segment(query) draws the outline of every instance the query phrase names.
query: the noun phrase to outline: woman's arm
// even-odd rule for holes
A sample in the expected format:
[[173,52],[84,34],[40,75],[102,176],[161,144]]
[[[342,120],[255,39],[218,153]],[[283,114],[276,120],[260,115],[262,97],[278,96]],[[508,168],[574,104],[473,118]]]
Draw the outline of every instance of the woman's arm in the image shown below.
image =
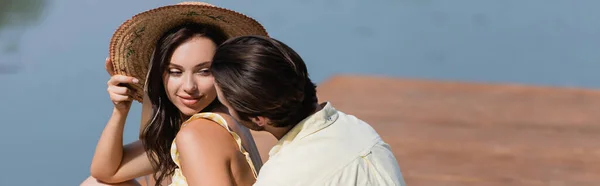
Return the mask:
[[204,119],[198,119],[189,123],[184,127],[180,131],[177,135],[176,144],[178,149],[181,166],[181,170],[186,178],[188,185],[234,185],[234,180],[231,169],[231,160],[235,153],[239,153],[237,149],[237,144],[230,134],[225,128],[214,122]]
[[[113,112],[102,133],[98,142],[91,166],[91,176],[101,181],[109,183],[117,183],[133,179],[137,177],[152,173],[152,167],[141,142],[139,140],[124,146],[123,143],[123,132],[126,119],[132,103],[130,93],[130,89],[122,85],[136,82],[135,78],[119,75],[112,75],[108,83],[108,90],[111,100],[114,104]],[[107,72],[112,73],[112,63],[107,58]]]
[[152,167],[144,149],[142,142],[139,140],[123,146],[123,131],[125,119],[126,116],[113,112],[113,115],[107,124],[98,142],[91,166],[91,176],[101,181],[108,183],[117,183],[133,179],[145,175],[153,173]]

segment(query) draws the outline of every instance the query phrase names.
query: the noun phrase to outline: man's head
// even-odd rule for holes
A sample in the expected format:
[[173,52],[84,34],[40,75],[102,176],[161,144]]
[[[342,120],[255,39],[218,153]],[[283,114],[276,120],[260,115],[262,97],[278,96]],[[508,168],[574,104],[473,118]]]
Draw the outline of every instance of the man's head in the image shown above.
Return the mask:
[[229,110],[232,116],[249,128],[255,130],[263,130],[266,125],[277,127],[292,127],[314,112],[316,108],[317,99],[316,94],[316,87],[309,77],[305,63],[297,53],[285,44],[275,39],[258,36],[244,36],[229,40],[218,47],[211,68],[217,89],[218,98]]

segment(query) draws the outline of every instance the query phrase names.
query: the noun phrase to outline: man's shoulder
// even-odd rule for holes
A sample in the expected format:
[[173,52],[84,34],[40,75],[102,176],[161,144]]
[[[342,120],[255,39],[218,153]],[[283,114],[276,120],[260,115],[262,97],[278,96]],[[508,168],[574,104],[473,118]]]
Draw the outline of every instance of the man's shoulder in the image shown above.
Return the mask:
[[345,113],[338,110],[336,119],[334,123],[325,130],[323,132],[335,135],[341,139],[353,144],[353,146],[360,144],[367,145],[371,145],[374,140],[380,140],[380,137],[378,133],[370,124],[359,118],[354,115]]

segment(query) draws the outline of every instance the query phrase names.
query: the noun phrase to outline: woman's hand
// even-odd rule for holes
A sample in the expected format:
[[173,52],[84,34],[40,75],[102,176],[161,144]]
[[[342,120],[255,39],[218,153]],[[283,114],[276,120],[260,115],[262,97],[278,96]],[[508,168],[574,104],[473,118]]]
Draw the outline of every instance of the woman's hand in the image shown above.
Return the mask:
[[126,76],[122,75],[114,75],[112,63],[108,57],[106,60],[106,68],[107,72],[112,76],[107,83],[108,88],[107,89],[109,96],[115,107],[118,111],[125,113],[129,111],[132,101],[133,90],[129,88],[130,84],[139,82],[139,80],[133,77]]

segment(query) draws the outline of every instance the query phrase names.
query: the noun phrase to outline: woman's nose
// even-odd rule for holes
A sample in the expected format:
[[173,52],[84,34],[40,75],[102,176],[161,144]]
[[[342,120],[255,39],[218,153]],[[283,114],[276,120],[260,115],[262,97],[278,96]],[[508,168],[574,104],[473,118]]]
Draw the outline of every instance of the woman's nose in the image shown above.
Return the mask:
[[197,90],[198,88],[196,83],[195,80],[192,75],[187,75],[184,79],[185,83],[184,81],[183,90],[189,93],[189,92],[193,92]]

